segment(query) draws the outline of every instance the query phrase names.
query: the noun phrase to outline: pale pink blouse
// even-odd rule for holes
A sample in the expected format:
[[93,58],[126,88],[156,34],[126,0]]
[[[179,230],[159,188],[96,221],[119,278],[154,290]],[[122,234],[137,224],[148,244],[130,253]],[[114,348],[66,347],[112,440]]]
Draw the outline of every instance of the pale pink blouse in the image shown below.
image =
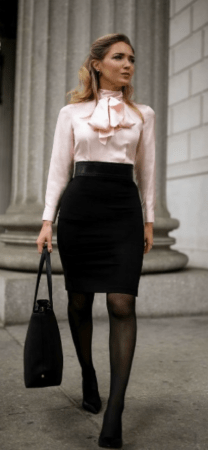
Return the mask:
[[96,107],[96,100],[66,105],[60,110],[56,126],[48,177],[45,200],[45,208],[43,213],[42,220],[49,220],[55,222],[61,197],[64,190],[74,174],[75,162],[82,161],[98,161],[134,164],[134,171],[142,205],[145,222],[154,222],[155,194],[155,111],[148,105],[134,103],[144,116],[144,124],[139,116],[124,102],[122,91],[113,91],[100,88],[98,92],[99,101]]

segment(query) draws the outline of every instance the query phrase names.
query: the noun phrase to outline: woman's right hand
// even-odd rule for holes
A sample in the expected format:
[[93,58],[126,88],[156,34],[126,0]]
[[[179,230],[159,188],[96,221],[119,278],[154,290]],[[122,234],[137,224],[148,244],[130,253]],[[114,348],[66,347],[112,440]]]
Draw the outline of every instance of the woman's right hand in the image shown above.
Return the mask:
[[52,252],[52,221],[44,220],[43,223],[40,233],[36,242],[38,248],[38,252],[41,253],[42,253],[45,243],[47,242],[47,248],[49,252]]

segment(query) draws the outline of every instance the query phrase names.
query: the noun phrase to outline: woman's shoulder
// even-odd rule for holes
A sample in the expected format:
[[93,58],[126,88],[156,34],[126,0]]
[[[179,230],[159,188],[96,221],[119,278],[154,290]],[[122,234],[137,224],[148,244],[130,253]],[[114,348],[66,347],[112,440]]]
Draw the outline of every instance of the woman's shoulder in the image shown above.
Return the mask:
[[133,101],[134,106],[141,112],[144,118],[153,117],[155,116],[155,113],[154,109],[150,108],[152,107],[148,105],[146,105],[143,103],[137,103]]
[[75,109],[80,107],[80,103],[76,103],[72,104],[73,103],[69,104],[68,104],[64,106],[60,109],[60,113],[67,114],[67,113],[69,114],[75,110]]
[[94,106],[95,102],[95,100],[91,100],[93,101],[85,101],[77,103],[72,103],[68,104],[61,108],[60,113],[60,114],[68,116],[73,116],[74,114],[83,115],[88,114],[89,110]]
[[152,107],[149,106],[149,105],[133,102],[133,103],[141,112],[144,116],[155,116],[155,112]]

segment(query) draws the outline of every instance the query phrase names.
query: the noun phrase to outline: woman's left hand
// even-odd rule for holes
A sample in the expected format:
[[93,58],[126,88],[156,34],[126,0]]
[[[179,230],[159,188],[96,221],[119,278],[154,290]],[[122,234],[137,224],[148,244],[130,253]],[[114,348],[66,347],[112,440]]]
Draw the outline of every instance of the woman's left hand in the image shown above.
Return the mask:
[[151,249],[153,245],[153,222],[146,222],[144,225],[144,241],[145,245],[144,250],[144,254],[148,253]]

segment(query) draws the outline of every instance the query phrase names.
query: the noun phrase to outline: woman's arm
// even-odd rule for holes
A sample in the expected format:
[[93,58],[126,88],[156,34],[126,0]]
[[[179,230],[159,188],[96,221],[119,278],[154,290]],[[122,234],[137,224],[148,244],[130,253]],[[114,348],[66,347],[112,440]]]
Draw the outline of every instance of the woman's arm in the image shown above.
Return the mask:
[[42,253],[43,245],[47,242],[48,251],[52,252],[52,225],[55,221],[58,210],[60,199],[68,181],[70,181],[73,173],[74,161],[74,156],[73,133],[71,116],[70,105],[68,105],[60,110],[55,131],[51,159],[49,169],[45,199],[45,207],[42,218],[43,224],[40,233],[36,242],[38,248],[38,252]]
[[42,220],[52,221],[54,224],[58,210],[59,202],[63,192],[68,182],[72,178],[74,163],[74,154],[73,133],[70,104],[60,110],[56,126],[54,137],[51,159],[49,169],[45,199],[45,208],[43,213]]
[[153,245],[153,222],[145,222],[144,233],[144,242],[145,244],[144,253],[148,253],[151,249]]
[[141,199],[144,212],[145,229],[144,231],[145,247],[144,254],[149,252],[153,244],[153,234],[154,212],[156,196],[155,193],[155,174],[156,176],[155,167],[155,112],[150,106],[146,106],[147,110],[143,117],[145,121],[137,147],[135,165],[135,173],[138,183],[139,190],[141,194]]

